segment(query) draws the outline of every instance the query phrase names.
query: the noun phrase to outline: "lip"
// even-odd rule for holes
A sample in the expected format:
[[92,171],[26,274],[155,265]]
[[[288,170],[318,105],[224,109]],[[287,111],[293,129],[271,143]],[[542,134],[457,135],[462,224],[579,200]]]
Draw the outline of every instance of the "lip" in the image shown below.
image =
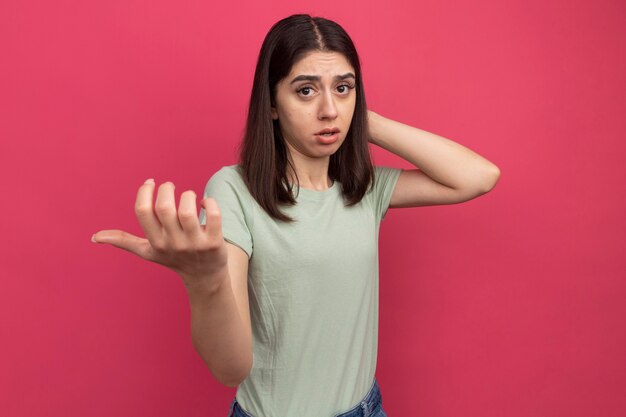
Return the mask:
[[339,133],[339,129],[335,127],[329,127],[331,128],[326,128],[316,133],[316,135],[322,135],[326,133],[329,133],[334,134]]
[[339,135],[340,134],[336,133],[328,136],[320,135],[315,135],[315,136],[320,144],[327,145],[328,145],[332,144],[338,141]]
[[[326,128],[316,133],[315,135],[318,140],[318,142],[324,145],[329,145],[334,143],[338,140],[339,134],[339,129],[335,127]],[[330,133],[330,136],[324,136],[325,133]]]

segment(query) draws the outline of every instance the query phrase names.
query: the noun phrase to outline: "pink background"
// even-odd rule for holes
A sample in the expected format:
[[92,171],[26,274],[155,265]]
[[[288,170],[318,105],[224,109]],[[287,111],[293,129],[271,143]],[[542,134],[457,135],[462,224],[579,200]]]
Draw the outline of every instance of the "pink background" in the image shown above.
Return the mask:
[[[0,3],[0,166],[2,182],[0,324],[0,411],[5,416],[225,416],[236,390],[219,385],[194,351],[190,337],[188,301],[180,278],[170,271],[112,247],[92,245],[89,237],[99,229],[118,228],[141,233],[132,209],[137,188],[148,177],[177,184],[177,196],[187,188],[201,193],[208,178],[221,166],[235,163],[259,47],[271,24],[295,11],[334,18],[351,34],[361,54],[369,107],[381,114],[455,140],[493,161],[503,173],[493,192],[465,204],[391,210],[381,230],[381,304],[378,377],[388,415],[437,417],[626,416],[625,246],[626,8],[623,1],[404,1],[273,3],[141,1],[8,1]],[[376,163],[409,168],[408,163],[375,148]]]

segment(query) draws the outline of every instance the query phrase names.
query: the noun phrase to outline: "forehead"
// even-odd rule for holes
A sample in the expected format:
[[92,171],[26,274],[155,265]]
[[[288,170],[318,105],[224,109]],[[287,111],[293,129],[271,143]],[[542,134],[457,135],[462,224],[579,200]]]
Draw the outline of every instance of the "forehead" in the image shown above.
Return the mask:
[[343,54],[335,52],[328,52],[314,51],[306,54],[294,64],[288,77],[290,77],[304,74],[309,75],[326,75],[333,76],[350,72],[354,73],[354,69],[347,59]]

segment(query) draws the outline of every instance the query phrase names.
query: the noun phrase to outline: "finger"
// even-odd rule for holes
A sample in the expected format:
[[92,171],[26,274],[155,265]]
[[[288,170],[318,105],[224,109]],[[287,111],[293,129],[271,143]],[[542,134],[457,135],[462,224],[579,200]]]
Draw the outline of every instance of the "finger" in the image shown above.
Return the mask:
[[201,236],[201,230],[197,213],[196,198],[196,193],[190,189],[181,194],[178,212],[178,219],[186,235],[193,241],[198,241]]
[[135,205],[135,213],[142,229],[150,242],[155,242],[156,239],[160,238],[161,233],[161,225],[154,213],[152,202],[155,184],[153,179],[148,179],[139,189],[137,193]]
[[218,244],[223,240],[222,229],[221,212],[217,203],[214,199],[210,198],[204,198],[201,203],[205,210],[206,216],[206,222],[204,231],[207,236],[212,240],[214,239]]
[[104,230],[98,232],[93,235],[92,240],[96,243],[104,243],[109,244],[135,254],[147,260],[151,260],[151,246],[147,239],[141,238],[121,230]]
[[175,244],[181,243],[183,238],[183,231],[178,219],[174,196],[174,191],[175,187],[173,183],[168,181],[160,185],[157,194],[155,209],[156,214],[166,233],[171,240]]

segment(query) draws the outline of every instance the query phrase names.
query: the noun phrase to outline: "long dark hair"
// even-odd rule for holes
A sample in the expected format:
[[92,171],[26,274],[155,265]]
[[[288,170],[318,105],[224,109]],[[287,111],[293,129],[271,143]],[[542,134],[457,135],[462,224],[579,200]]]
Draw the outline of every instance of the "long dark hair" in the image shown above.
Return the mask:
[[368,149],[367,112],[359,58],[352,40],[342,27],[331,20],[299,13],[286,18],[274,24],[264,39],[259,55],[255,72],[245,132],[240,153],[240,163],[244,180],[251,194],[263,209],[274,219],[290,222],[294,220],[279,210],[279,205],[295,205],[296,201],[287,174],[287,168],[290,163],[286,146],[280,132],[278,121],[272,119],[271,112],[275,97],[277,84],[289,74],[294,64],[306,54],[313,51],[342,53],[355,70],[356,103],[350,128],[342,145],[329,159],[329,178],[341,184],[343,198],[347,205],[354,205],[362,199],[373,181],[373,167]]

